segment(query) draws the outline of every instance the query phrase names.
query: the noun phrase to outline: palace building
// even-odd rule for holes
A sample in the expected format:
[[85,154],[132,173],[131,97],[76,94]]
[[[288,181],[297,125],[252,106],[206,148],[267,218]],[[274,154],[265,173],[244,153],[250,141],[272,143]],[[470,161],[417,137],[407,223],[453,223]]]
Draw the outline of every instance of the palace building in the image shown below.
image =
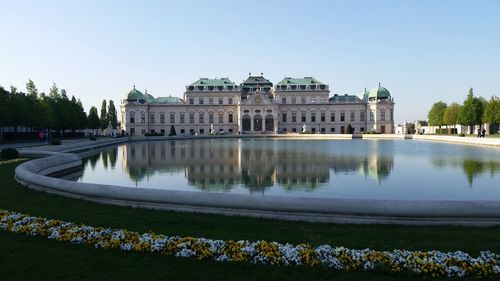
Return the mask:
[[212,79],[202,78],[187,86],[183,99],[171,96],[155,98],[146,91],[142,93],[134,87],[121,102],[121,129],[127,134],[134,136],[149,133],[157,133],[167,135],[173,130],[178,135],[238,134],[289,133],[309,133],[338,134],[371,132],[386,133],[394,133],[394,101],[388,90],[380,85],[359,95],[330,95],[329,85],[321,82],[312,77],[296,78],[286,77],[275,85],[262,75],[250,76],[238,86],[228,78]]

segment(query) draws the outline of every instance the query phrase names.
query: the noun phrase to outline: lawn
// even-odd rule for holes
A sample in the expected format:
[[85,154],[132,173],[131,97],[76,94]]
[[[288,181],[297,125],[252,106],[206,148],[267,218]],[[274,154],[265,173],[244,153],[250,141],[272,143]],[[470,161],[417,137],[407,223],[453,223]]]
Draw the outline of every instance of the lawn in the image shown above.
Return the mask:
[[[13,172],[18,162],[0,163],[0,208],[34,215],[97,226],[124,228],[141,232],[151,231],[162,234],[239,240],[265,240],[296,244],[306,242],[316,245],[325,243],[353,248],[370,248],[378,250],[389,250],[397,248],[412,250],[464,250],[476,256],[481,250],[500,252],[500,227],[479,228],[467,227],[426,227],[383,225],[344,225],[279,221],[273,220],[170,212],[109,206],[32,191],[14,181]],[[356,272],[333,272],[323,268],[293,267],[289,268],[239,264],[226,264],[165,256],[101,250],[0,231],[0,280],[26,280],[30,279],[47,280],[67,279],[72,280],[108,280],[112,279],[133,280],[158,280],[162,279],[183,280],[329,280],[398,280],[402,278],[419,281],[422,277],[381,272],[376,273]]]

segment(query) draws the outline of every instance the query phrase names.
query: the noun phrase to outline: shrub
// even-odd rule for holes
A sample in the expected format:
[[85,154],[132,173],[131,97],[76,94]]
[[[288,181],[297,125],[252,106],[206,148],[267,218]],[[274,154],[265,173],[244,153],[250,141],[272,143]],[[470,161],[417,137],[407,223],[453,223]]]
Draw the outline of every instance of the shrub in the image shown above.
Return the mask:
[[465,137],[465,134],[461,133],[462,134],[458,134],[459,137]]
[[1,158],[7,160],[14,159],[18,158],[19,154],[19,153],[16,149],[12,148],[6,148],[8,149],[3,149],[1,152]]
[[51,141],[51,145],[61,145],[61,140],[59,139],[52,139]]
[[90,136],[89,139],[91,141],[96,141],[96,137],[94,136]]

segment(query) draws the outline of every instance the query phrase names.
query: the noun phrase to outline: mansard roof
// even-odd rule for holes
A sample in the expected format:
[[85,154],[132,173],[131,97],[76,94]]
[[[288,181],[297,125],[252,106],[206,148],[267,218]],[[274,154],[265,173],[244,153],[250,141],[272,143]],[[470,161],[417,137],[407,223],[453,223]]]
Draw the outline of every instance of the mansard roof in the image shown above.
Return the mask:
[[274,84],[271,82],[262,76],[263,75],[258,76],[254,76],[250,75],[241,85],[243,86],[262,85],[267,85],[271,86]]
[[159,97],[155,99],[152,103],[155,104],[182,104],[183,102],[183,101],[181,98],[177,97],[168,96],[170,97]]
[[286,77],[276,85],[323,85],[325,84],[316,79],[312,77],[296,78]]
[[349,94],[341,95],[335,94],[335,95],[329,98],[329,102],[332,103],[358,103],[363,101],[357,96],[355,95],[347,95]]
[[195,82],[189,85],[190,86],[226,86],[235,85],[235,83],[228,78],[227,77],[225,78],[216,79],[218,78],[211,79],[207,78],[201,78]]

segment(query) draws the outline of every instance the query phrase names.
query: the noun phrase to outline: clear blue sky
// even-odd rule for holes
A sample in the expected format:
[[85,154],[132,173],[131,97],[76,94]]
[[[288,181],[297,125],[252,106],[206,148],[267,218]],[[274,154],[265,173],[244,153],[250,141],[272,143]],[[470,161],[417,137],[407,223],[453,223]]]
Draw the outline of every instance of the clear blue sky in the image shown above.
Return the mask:
[[134,84],[141,90],[147,89],[153,96],[182,96],[185,86],[202,77],[228,77],[239,84],[249,73],[261,73],[275,83],[285,76],[299,77],[312,76],[330,85],[331,94],[359,94],[366,86],[369,90],[381,82],[394,96],[396,103],[396,121],[424,119],[433,101],[462,102],[471,86],[480,97],[500,96],[500,1],[270,1],[82,1],[17,1],[0,0],[0,85],[6,88],[13,85],[24,91],[26,82],[30,77],[41,90],[47,92],[53,82],[81,99],[87,111],[93,104],[99,108],[102,99],[113,99],[117,105]]

